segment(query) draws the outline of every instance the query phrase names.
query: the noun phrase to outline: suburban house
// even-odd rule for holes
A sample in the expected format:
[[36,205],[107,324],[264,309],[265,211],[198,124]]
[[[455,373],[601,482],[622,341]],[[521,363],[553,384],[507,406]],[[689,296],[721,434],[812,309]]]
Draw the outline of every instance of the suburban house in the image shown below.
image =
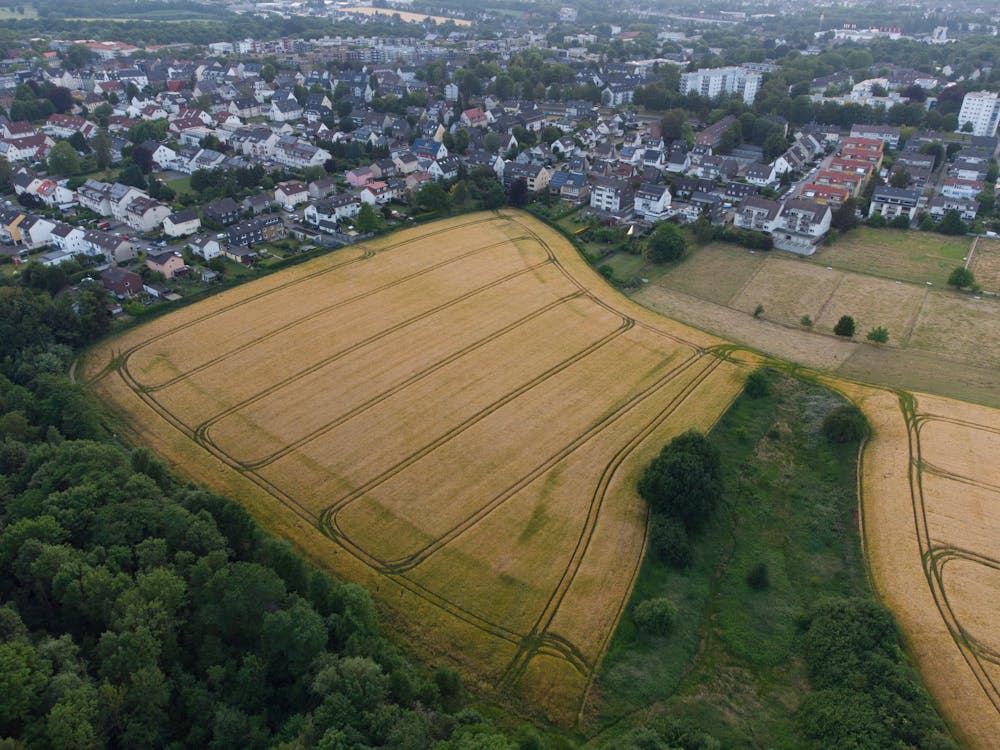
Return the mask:
[[644,183],[635,191],[634,202],[634,212],[636,216],[650,222],[660,221],[665,219],[670,215],[671,195],[669,189],[664,185]]
[[86,230],[85,239],[93,248],[89,254],[96,255],[103,255],[109,263],[122,263],[133,260],[137,257],[137,248],[134,242],[125,238],[99,230]]
[[293,210],[297,205],[309,202],[309,194],[307,186],[301,182],[297,181],[285,181],[277,184],[274,191],[275,201],[281,205],[285,210]]
[[361,202],[358,197],[348,194],[342,194],[323,199],[307,207],[304,212],[304,220],[316,226],[321,226],[325,223],[335,224],[344,219],[351,219],[357,216],[360,210]]
[[882,214],[887,220],[891,220],[904,213],[911,221],[917,212],[917,205],[920,198],[920,191],[914,189],[896,188],[885,185],[875,187],[873,192],[868,215],[870,217],[876,214]]
[[187,242],[187,246],[191,248],[192,253],[208,260],[218,257],[221,253],[221,246],[216,238],[204,235],[193,237]]
[[191,209],[187,209],[170,214],[163,219],[163,232],[170,237],[180,237],[190,235],[199,231],[201,224],[200,218],[195,210]]
[[819,243],[830,227],[832,213],[829,207],[809,200],[796,199],[787,201],[782,208],[772,231],[772,237],[776,248],[809,256],[814,253]]
[[125,210],[124,220],[126,224],[136,231],[144,233],[151,232],[160,227],[163,221],[171,212],[170,206],[150,198],[144,195],[140,195],[131,200]]
[[172,279],[176,275],[188,269],[180,253],[173,251],[166,251],[160,253],[147,255],[146,264],[152,271],[162,273],[167,280]]
[[203,219],[213,222],[219,226],[227,226],[232,224],[239,220],[240,214],[240,207],[232,198],[227,197],[208,204],[202,208]]
[[120,299],[128,299],[141,292],[143,288],[142,279],[137,273],[113,266],[100,272],[101,283],[111,294]]
[[627,181],[613,177],[601,177],[595,181],[590,194],[590,207],[599,212],[607,214],[616,219],[621,220],[631,215],[634,205],[634,199],[632,187]]

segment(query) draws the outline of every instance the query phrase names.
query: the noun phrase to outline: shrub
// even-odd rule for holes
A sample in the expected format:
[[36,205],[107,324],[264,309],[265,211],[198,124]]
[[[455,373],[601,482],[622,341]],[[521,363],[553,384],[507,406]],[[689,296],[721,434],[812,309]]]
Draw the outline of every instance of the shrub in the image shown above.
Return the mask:
[[653,635],[667,635],[672,631],[676,616],[676,611],[672,603],[666,598],[660,597],[642,601],[633,609],[633,618],[637,628],[641,631]]
[[690,563],[691,549],[687,532],[683,524],[676,518],[659,514],[655,514],[652,519],[650,531],[650,550],[657,559],[665,564],[677,569],[686,568]]
[[825,437],[832,442],[839,443],[845,443],[857,441],[863,438],[867,433],[868,426],[867,421],[860,409],[851,404],[844,404],[833,409],[825,418],[822,425],[822,431]]
[[855,332],[855,323],[854,318],[848,315],[843,315],[838,321],[834,328],[834,333],[839,336],[849,338],[853,336]]
[[761,562],[754,565],[748,573],[745,580],[748,586],[753,590],[758,592],[767,590],[770,585],[768,570],[767,565]]
[[971,287],[975,284],[975,280],[973,272],[964,266],[957,266],[951,273],[948,278],[947,283],[952,286],[958,289]]
[[803,327],[811,329],[814,324],[810,316],[807,314],[801,317],[799,322]]
[[888,329],[883,326],[879,326],[870,330],[866,336],[867,340],[877,343],[887,343],[889,339],[889,334]]
[[746,378],[744,392],[750,397],[755,399],[765,397],[771,393],[771,380],[766,371],[761,368],[750,373]]
[[703,527],[722,494],[721,463],[717,448],[709,442],[705,435],[695,430],[691,430],[674,438],[646,468],[638,484],[638,492],[650,505],[654,513],[661,513],[673,516],[683,523],[688,532],[696,531]]
[[758,304],[753,311],[753,317],[758,318],[763,314],[764,310],[764,305]]

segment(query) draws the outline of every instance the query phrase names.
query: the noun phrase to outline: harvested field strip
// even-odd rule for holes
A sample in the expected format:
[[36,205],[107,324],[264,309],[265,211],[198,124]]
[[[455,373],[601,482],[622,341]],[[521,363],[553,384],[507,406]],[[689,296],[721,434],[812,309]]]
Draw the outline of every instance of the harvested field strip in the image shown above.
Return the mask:
[[[982,607],[983,601],[996,601],[1000,596],[1000,563],[992,560],[984,560],[977,556],[966,555],[956,551],[950,551],[947,556],[937,555],[935,563],[948,592],[948,600],[962,629],[963,636],[980,658],[1000,665],[1000,631],[995,620]],[[988,672],[984,669],[985,678],[996,692],[998,686]]]
[[[228,325],[228,319],[215,321],[215,326],[194,338],[186,328],[177,332],[176,341],[158,341],[159,347],[154,351],[147,352],[140,348],[132,366],[143,371],[154,369],[159,360],[192,362],[184,373],[161,382],[144,382],[147,388],[154,390],[168,386],[181,379],[193,376],[212,366],[274,337],[285,335],[302,325],[310,322],[323,323],[330,312],[350,307],[353,303],[362,303],[373,295],[391,292],[410,282],[425,283],[423,277],[445,269],[451,273],[445,279],[457,279],[472,270],[463,261],[497,248],[512,250],[514,255],[521,255],[505,241],[466,252],[401,276],[392,269],[394,278],[331,303],[302,311],[308,313],[286,323],[281,313],[288,302],[282,299],[273,300],[274,310],[256,310],[272,327],[269,331],[267,324],[261,327],[255,317],[250,319],[237,310],[227,317],[235,317],[238,328]],[[304,295],[313,294],[312,305],[330,297],[331,290],[321,288],[316,290],[299,289]],[[342,285],[353,292],[359,285],[355,279],[346,279]],[[535,265],[546,262],[544,255],[536,252]],[[374,274],[361,273],[361,277],[369,281]],[[198,359],[221,351],[219,354],[199,362]],[[310,334],[308,330],[294,332],[304,337]],[[486,267],[495,263],[490,259],[479,266]]]

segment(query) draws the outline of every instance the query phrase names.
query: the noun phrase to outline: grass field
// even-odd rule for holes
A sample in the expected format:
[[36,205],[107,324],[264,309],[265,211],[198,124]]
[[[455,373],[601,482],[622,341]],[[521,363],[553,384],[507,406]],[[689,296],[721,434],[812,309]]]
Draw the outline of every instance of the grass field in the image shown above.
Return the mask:
[[860,227],[835,240],[834,245],[821,247],[809,260],[817,264],[895,280],[924,284],[929,281],[936,286],[945,286],[949,273],[958,265],[962,265],[971,248],[971,240],[966,236],[950,237],[930,232],[920,232],[880,228]]
[[597,267],[610,266],[612,273],[612,278],[616,283],[623,284],[631,283],[639,278],[646,264],[645,259],[639,254],[616,252],[602,259]]
[[98,394],[116,405],[124,424],[193,479],[242,500],[273,530],[288,537],[335,574],[366,585],[429,662],[455,663],[474,684],[537,716],[567,724],[577,718],[642,561],[647,511],[633,489],[639,471],[665,440],[690,427],[708,430],[739,392],[746,369],[715,339],[661,318],[613,293],[558,234],[524,214],[473,214],[400,232],[368,246],[349,248],[205,300],[115,338],[87,356],[86,369]]
[[995,292],[1000,292],[1000,240],[980,238],[977,243],[975,251],[970,267],[973,272],[977,282],[983,289]]
[[[856,521],[856,446],[834,446],[819,435],[822,419],[843,400],[826,389],[782,376],[773,379],[773,396],[762,398],[740,396],[713,431],[710,439],[721,451],[725,483],[724,503],[694,547],[691,567],[679,571],[655,560],[645,561],[631,603],[665,595],[679,607],[675,631],[665,638],[641,635],[626,616],[611,646],[598,684],[608,722],[642,708],[648,716],[666,714],[678,723],[708,732],[726,747],[800,748],[806,745],[793,715],[809,688],[799,651],[797,618],[822,596],[870,596]],[[745,581],[748,571],[763,562],[771,584],[763,591],[752,590]]]
[[[890,332],[889,347],[905,347],[977,366],[994,367],[1000,364],[1000,357],[994,349],[975,346],[977,341],[1000,340],[1000,304],[993,298],[976,299],[934,286],[903,283],[833,267],[828,268],[782,253],[757,253],[717,242],[694,250],[684,261],[666,270],[635,296],[642,302],[657,298],[656,286],[680,292],[740,313],[751,314],[759,304],[763,308],[762,319],[797,329],[804,314],[810,316],[814,331],[830,335],[841,315],[850,315],[856,320],[856,337],[861,340],[872,327],[885,326]],[[734,332],[716,329],[719,334],[740,337]],[[925,235],[909,232],[919,242]]]

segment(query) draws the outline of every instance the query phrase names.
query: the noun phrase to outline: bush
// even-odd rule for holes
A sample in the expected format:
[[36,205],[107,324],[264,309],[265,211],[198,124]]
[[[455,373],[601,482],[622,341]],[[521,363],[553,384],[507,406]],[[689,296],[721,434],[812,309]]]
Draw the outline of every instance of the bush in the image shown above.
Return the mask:
[[810,316],[807,314],[801,317],[799,323],[804,327],[810,329],[812,328],[814,324]]
[[673,628],[676,617],[676,611],[672,603],[666,598],[660,597],[642,601],[633,609],[633,617],[636,627],[642,632],[652,635],[668,635]]
[[651,521],[649,548],[656,559],[673,568],[680,569],[686,568],[690,564],[691,550],[688,534],[683,524],[676,518],[655,513]]
[[877,343],[887,343],[889,339],[889,334],[888,329],[883,326],[879,326],[870,330],[866,336],[867,340]]
[[761,368],[750,373],[746,378],[744,392],[750,397],[756,399],[768,396],[771,392],[772,387],[771,380],[766,371]]
[[839,336],[849,338],[853,336],[855,332],[855,323],[854,318],[848,315],[843,315],[838,321],[834,328],[834,333]]
[[767,590],[770,585],[768,569],[765,563],[758,563],[748,572],[745,580],[748,586],[753,590],[759,592]]
[[835,443],[848,443],[860,440],[867,434],[868,426],[867,421],[860,409],[851,404],[844,404],[833,409],[825,418],[822,425],[822,432],[827,439]]
[[721,462],[717,448],[709,442],[705,435],[695,430],[689,431],[673,439],[646,468],[638,484],[638,492],[650,505],[654,513],[660,513],[672,516],[679,520],[690,533],[703,527],[722,495]]
[[753,311],[753,317],[758,318],[764,313],[764,308],[762,304],[758,304]]
[[675,224],[664,222],[657,225],[650,240],[648,254],[649,260],[655,263],[673,262],[681,259],[686,251],[686,242]]
[[975,284],[975,280],[973,272],[964,266],[957,266],[951,273],[948,278],[947,283],[952,286],[958,289],[971,287]]

